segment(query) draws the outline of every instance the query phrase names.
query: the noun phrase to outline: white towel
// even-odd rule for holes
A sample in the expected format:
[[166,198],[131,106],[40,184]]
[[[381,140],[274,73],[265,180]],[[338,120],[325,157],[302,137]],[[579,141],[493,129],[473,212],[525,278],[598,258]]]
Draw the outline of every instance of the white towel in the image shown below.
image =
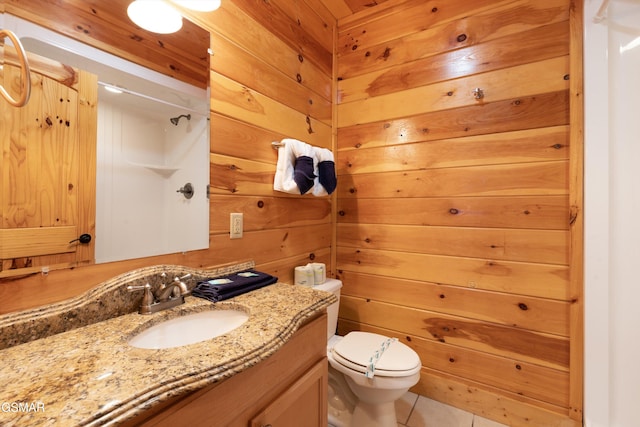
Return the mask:
[[278,150],[278,156],[277,167],[274,179],[274,190],[292,194],[302,194],[294,179],[294,169],[297,157],[306,156],[314,158],[314,151],[312,146],[296,139],[287,138],[282,140]]

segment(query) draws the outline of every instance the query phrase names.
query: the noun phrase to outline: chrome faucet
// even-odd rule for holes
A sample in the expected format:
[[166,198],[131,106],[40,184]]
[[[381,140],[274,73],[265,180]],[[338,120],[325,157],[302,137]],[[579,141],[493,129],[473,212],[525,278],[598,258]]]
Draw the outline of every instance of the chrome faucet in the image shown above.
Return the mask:
[[184,303],[184,294],[182,293],[182,289],[179,283],[173,283],[167,286],[162,285],[157,291],[155,296],[151,289],[151,285],[148,283],[143,286],[128,286],[127,289],[131,292],[138,290],[144,290],[144,294],[141,303],[139,311],[140,314],[152,314]]

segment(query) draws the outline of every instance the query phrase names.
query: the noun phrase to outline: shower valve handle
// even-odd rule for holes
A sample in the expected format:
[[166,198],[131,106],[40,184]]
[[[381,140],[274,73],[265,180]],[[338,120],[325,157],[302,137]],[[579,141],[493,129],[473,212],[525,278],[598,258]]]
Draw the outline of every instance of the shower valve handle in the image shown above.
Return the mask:
[[194,189],[191,183],[188,183],[176,191],[179,193],[182,193],[186,199],[190,199],[193,197],[194,193]]

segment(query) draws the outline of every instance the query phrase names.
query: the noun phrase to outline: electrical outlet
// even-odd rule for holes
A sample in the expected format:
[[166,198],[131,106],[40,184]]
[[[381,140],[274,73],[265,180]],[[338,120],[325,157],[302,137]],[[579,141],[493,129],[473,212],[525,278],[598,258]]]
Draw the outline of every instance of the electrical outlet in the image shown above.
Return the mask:
[[243,237],[243,213],[230,213],[230,239],[238,239]]

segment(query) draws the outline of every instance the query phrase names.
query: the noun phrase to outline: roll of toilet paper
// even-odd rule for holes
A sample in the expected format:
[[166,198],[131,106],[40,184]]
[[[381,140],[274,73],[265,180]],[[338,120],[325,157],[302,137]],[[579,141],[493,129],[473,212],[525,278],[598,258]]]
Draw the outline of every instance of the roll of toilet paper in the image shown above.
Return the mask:
[[326,280],[326,265],[323,263],[310,263],[306,265],[309,267],[313,270],[314,276],[314,285],[318,285],[324,283]]
[[297,285],[310,286],[314,286],[314,272],[312,267],[306,266],[299,266],[294,268],[294,283]]

